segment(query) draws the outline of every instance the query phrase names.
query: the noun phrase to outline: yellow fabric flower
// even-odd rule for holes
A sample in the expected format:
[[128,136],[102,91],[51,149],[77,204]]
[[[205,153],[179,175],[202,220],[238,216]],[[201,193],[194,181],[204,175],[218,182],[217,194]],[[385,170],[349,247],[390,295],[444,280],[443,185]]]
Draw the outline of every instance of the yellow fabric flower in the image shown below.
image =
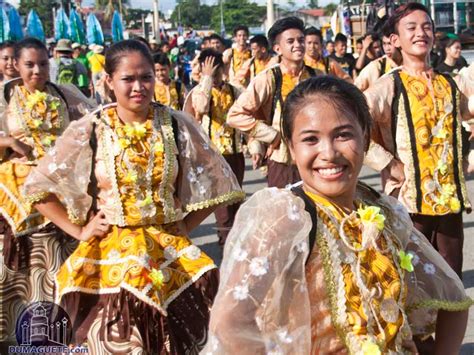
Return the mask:
[[149,277],[155,287],[159,289],[161,288],[164,282],[164,276],[162,271],[157,269],[153,268],[149,275]]
[[456,191],[456,189],[455,185],[450,183],[447,183],[442,185],[442,191],[443,196],[444,194],[448,196],[452,196]]
[[458,198],[451,198],[449,201],[449,206],[452,212],[456,213],[460,212],[461,208],[461,204]]
[[380,208],[375,206],[369,206],[364,208],[360,208],[356,211],[360,219],[363,224],[370,224],[374,223],[379,231],[383,230],[384,228],[385,217],[380,213]]
[[381,352],[379,346],[375,343],[370,340],[366,340],[362,345],[362,351],[363,355],[381,355]]
[[131,143],[129,139],[124,138],[120,138],[118,141],[120,148],[123,149],[127,148]]
[[38,103],[46,101],[47,95],[45,92],[41,92],[37,90],[36,91],[28,96],[27,100],[26,105],[29,109],[33,109]]
[[56,137],[50,136],[45,136],[41,141],[41,142],[43,145],[48,147],[51,146],[55,138]]
[[435,136],[437,138],[441,139],[445,139],[447,137],[447,133],[449,133],[445,130],[447,129],[441,128]]
[[40,127],[42,125],[43,121],[39,119],[34,119],[32,122],[33,127],[36,128]]
[[445,175],[447,171],[447,164],[441,160],[439,160],[437,164],[437,165],[436,169],[443,175]]
[[59,99],[51,96],[51,100],[50,101],[49,106],[51,110],[57,110],[61,104]]
[[402,250],[400,250],[399,253],[400,263],[400,267],[405,270],[409,272],[413,272],[414,270],[413,264],[412,263],[413,255],[409,253],[406,253]]
[[138,202],[139,207],[142,207],[147,206],[153,203],[153,200],[152,195],[147,195],[145,199]]
[[147,129],[146,128],[146,122],[144,123],[133,122],[133,124],[125,124],[124,129],[125,132],[128,137],[134,139],[139,140],[145,137]]
[[160,153],[164,151],[164,146],[162,142],[156,142],[154,146],[155,152],[159,152]]
[[128,171],[127,174],[124,179],[124,182],[128,184],[132,184],[136,182],[138,177],[137,173],[134,171]]

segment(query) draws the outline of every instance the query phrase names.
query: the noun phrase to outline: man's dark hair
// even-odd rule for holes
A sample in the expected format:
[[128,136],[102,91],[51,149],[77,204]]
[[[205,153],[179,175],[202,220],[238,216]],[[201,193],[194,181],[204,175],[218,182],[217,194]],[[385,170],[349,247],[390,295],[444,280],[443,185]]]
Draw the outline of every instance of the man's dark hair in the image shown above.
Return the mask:
[[159,64],[163,66],[171,66],[170,60],[169,60],[168,56],[164,53],[158,53],[152,56],[155,64]]
[[304,24],[302,20],[296,17],[292,16],[277,20],[269,30],[268,33],[268,38],[272,46],[275,45],[276,40],[279,35],[285,31],[291,29],[295,29],[299,30],[304,34]]
[[249,36],[249,28],[247,26],[243,25],[240,25],[236,26],[233,30],[233,36],[235,37],[239,31],[245,31],[247,36]]
[[200,64],[204,63],[207,57],[214,57],[214,66],[223,67],[224,65],[222,57],[222,54],[218,52],[211,48],[208,48],[201,51],[198,60]]
[[304,32],[304,36],[306,37],[307,36],[316,35],[314,36],[318,36],[322,44],[323,40],[323,39],[321,31],[313,26],[306,28]]
[[345,34],[339,33],[338,33],[335,38],[335,43],[342,42],[346,44],[347,44],[347,36],[343,35]]
[[254,35],[250,40],[250,44],[256,43],[254,44],[256,44],[260,47],[268,49],[269,47],[269,43],[265,35]]
[[215,40],[213,39],[220,41],[224,46],[224,39],[223,41],[222,37],[215,33],[214,33],[210,35],[209,38],[210,41]]

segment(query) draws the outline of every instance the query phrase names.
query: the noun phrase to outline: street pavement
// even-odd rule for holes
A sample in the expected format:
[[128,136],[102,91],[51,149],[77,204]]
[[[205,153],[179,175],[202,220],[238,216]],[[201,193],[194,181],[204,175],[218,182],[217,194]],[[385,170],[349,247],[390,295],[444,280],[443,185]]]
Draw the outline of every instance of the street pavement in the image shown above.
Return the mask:
[[[469,296],[474,299],[474,213],[464,216],[464,234],[465,238],[464,253],[463,282]],[[217,239],[214,216],[212,215],[203,222],[192,234],[192,238],[195,244],[200,246],[209,255],[213,258],[218,266],[222,258],[222,252],[217,243]],[[244,183],[243,187],[248,197],[253,193],[265,187],[266,187],[266,180],[259,171],[252,170],[250,161],[247,160]],[[474,355],[474,310],[470,311],[468,327],[460,354],[463,355]],[[379,174],[369,169],[364,167],[361,174],[361,180],[379,190],[381,190]],[[474,203],[474,175],[468,178],[468,189],[472,200]]]

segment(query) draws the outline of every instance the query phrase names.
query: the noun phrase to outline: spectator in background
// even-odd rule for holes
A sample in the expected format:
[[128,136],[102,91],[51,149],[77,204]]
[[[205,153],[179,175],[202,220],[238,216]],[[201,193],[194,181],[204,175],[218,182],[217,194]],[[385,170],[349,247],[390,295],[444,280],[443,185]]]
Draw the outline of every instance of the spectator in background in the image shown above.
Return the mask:
[[[81,44],[77,43],[73,43],[72,45],[73,53],[72,55],[74,59],[80,63],[85,67],[87,71],[87,75],[79,80],[84,81],[84,84],[81,90],[87,97],[90,97],[91,93],[90,82],[91,75],[90,68],[90,64],[84,52],[87,47],[85,46],[81,46]],[[79,74],[82,75],[84,74]]]
[[[199,56],[195,56],[191,63],[191,80],[192,86],[196,85],[200,82],[201,72],[201,66],[199,62]],[[211,48],[220,53],[223,53],[225,48],[224,39],[223,41],[222,37],[215,33],[214,33],[209,36],[209,43],[207,48]]]
[[54,52],[54,57],[49,60],[50,64],[49,73],[50,79],[53,83],[60,84],[73,84],[83,92],[88,90],[89,85],[87,68],[81,63],[73,58],[73,51],[71,41],[67,39],[60,39],[58,42]]
[[353,55],[354,58],[357,59],[358,59],[362,51],[363,45],[363,37],[361,37],[356,40],[355,53]]
[[103,76],[105,61],[105,56],[103,55],[104,49],[104,47],[100,45],[94,45],[92,51],[93,52],[88,58],[90,65],[93,85],[95,86],[98,80]]
[[347,38],[343,33],[338,33],[335,38],[334,53],[329,57],[337,62],[338,62],[341,67],[351,78],[355,78],[355,60],[353,56],[347,52]]
[[330,56],[334,54],[335,50],[335,45],[333,41],[329,40],[328,42],[327,40],[325,47],[325,51],[324,56]]
[[158,43],[156,39],[152,38],[149,42],[149,47],[152,53],[155,53],[159,51],[159,47]]
[[330,74],[338,77],[352,83],[352,79],[340,66],[337,62],[328,57],[322,57],[322,36],[321,31],[314,27],[309,27],[304,31],[305,39],[305,54],[304,61],[305,65],[315,69],[317,69],[326,74]]
[[440,72],[453,74],[457,74],[461,69],[468,66],[467,61],[462,57],[461,52],[461,43],[458,37],[454,37],[447,40],[444,45],[444,50],[442,53],[440,62],[435,69]]
[[[2,73],[3,77],[3,82],[10,80],[19,76],[19,74],[14,65],[14,46],[15,46],[14,42],[6,41],[0,45],[0,69]],[[3,97],[3,94],[0,99],[0,101]]]
[[380,41],[379,36],[374,33],[368,34],[363,38],[362,45],[362,50],[356,62],[355,68],[358,73],[371,62],[376,59],[382,56],[382,47]]

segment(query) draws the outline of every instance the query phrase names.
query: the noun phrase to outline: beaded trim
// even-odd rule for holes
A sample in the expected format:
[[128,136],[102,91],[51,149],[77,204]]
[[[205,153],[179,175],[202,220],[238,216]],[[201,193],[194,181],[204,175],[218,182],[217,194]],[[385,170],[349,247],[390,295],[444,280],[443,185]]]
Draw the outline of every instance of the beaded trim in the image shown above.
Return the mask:
[[246,196],[245,192],[241,191],[233,191],[228,193],[227,193],[208,200],[186,205],[186,211],[189,212],[195,211],[211,207],[217,205],[222,204],[226,204],[226,205],[234,203],[243,200]]
[[[176,162],[175,149],[176,151],[176,143],[174,139],[174,134],[172,124],[172,118],[169,110],[165,108],[155,107],[155,123],[158,119],[161,126],[161,128],[164,150],[163,176],[159,188],[159,195],[162,202],[165,219],[165,224],[176,220],[176,211],[174,207],[174,198],[170,186],[172,186],[174,181],[174,173]],[[155,129],[159,129],[159,127],[155,127]]]
[[50,195],[50,193],[46,191],[42,191],[37,193],[23,197],[23,200],[30,206],[31,206],[36,203],[43,200],[48,196]]
[[424,300],[414,304],[407,308],[407,312],[418,309],[425,308],[430,309],[450,311],[450,312],[463,311],[468,309],[474,305],[474,300],[470,298],[463,299],[465,300],[455,302],[445,301],[446,300],[432,299]]

